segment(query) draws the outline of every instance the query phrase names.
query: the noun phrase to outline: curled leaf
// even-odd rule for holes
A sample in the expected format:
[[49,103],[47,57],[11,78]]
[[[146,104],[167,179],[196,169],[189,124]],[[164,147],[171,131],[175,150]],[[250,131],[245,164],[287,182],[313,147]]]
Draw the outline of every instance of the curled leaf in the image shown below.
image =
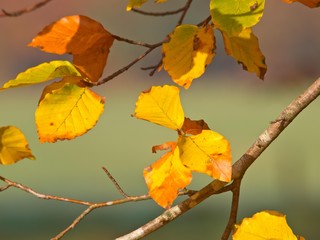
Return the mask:
[[311,8],[315,8],[320,6],[320,0],[283,0],[283,1],[288,3],[299,2]]
[[264,79],[264,76],[267,70],[267,67],[265,63],[265,58],[261,51],[259,47],[259,43],[257,38],[252,32],[250,28],[247,28],[240,33],[236,36],[229,36],[226,32],[222,32],[225,48],[226,53],[242,64],[244,70],[246,70],[250,72],[254,72],[260,79]]
[[28,143],[25,137],[21,131],[17,128],[13,126],[7,126],[5,127],[0,127],[0,164],[6,165],[11,164],[13,164],[25,158],[30,158],[28,159],[34,160],[35,158],[32,154],[32,153],[28,145]]
[[207,124],[204,120],[192,120],[189,118],[185,118],[184,123],[182,127],[182,131],[186,134],[190,134],[195,135],[199,134],[203,131],[201,130],[210,130],[209,126]]
[[212,26],[205,26],[200,28],[194,25],[179,25],[170,36],[170,41],[163,44],[162,49],[164,55],[163,62],[164,69],[166,70],[174,82],[188,89],[194,79],[200,77],[205,71],[205,67],[210,64],[215,54],[214,52],[215,48],[215,40]]

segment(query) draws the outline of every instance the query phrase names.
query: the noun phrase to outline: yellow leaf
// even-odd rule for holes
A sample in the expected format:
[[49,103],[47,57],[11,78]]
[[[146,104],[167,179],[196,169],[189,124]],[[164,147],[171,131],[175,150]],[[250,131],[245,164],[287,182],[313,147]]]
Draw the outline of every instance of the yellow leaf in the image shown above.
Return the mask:
[[148,1],[149,0],[129,0],[128,4],[127,5],[126,10],[129,11],[133,8],[138,8],[142,6],[142,5]]
[[265,58],[261,52],[259,46],[258,40],[249,27],[241,32],[238,36],[229,36],[226,32],[222,32],[226,53],[231,56],[240,63],[241,63],[244,69],[250,72],[254,72],[259,78],[264,79],[264,76],[267,70],[267,67],[265,63]]
[[265,0],[211,0],[210,3],[210,9],[212,21],[217,28],[227,33],[231,36],[236,36],[245,29],[253,26],[259,22],[263,14]]
[[140,119],[143,119],[169,128],[174,130],[178,130],[182,127],[184,120],[184,113],[180,102],[179,91],[178,87],[165,85],[163,86],[154,86],[150,89],[140,94],[136,106],[134,116]]
[[263,211],[253,215],[251,218],[244,218],[240,225],[235,225],[235,232],[232,239],[235,240],[265,240],[276,239],[283,240],[281,239],[290,240],[296,240],[298,239],[293,233],[291,229],[287,224],[285,215],[275,211]]
[[200,28],[193,25],[183,25],[176,27],[173,33],[170,34],[170,41],[163,44],[162,49],[164,55],[163,60],[163,64],[164,68],[168,73],[174,82],[186,88],[189,88],[193,80],[201,76],[205,72],[205,68],[212,60],[214,56],[215,44],[215,40],[212,26],[207,26]]
[[20,73],[16,78],[7,82],[2,86],[1,90],[4,89],[22,86],[38,84],[47,81],[57,78],[68,76],[81,76],[80,72],[68,61],[52,61],[47,63],[43,63],[37,66],[28,69],[24,72]]
[[144,170],[144,177],[148,187],[150,196],[161,206],[165,208],[170,207],[178,195],[179,189],[183,189],[190,183],[192,178],[191,171],[182,164],[179,157],[179,149],[174,145],[171,150],[171,151],[162,156],[160,159]]
[[6,165],[11,164],[13,164],[25,158],[30,158],[28,159],[34,160],[35,158],[32,154],[30,148],[28,147],[28,143],[25,137],[21,131],[17,128],[13,126],[7,126],[5,127],[0,127],[0,164]]
[[320,0],[283,0],[283,1],[288,3],[299,2],[311,8],[315,8],[320,6]]
[[187,167],[193,171],[204,173],[210,176],[219,180],[227,182],[231,181],[232,164],[231,157],[231,151],[229,142],[221,135],[217,133],[210,130],[202,130],[201,134],[189,136],[180,135],[178,141],[178,146],[180,150],[180,157],[183,164]]
[[62,54],[68,53],[73,55],[74,63],[83,75],[87,77],[94,82],[99,79],[105,66],[109,51],[113,43],[114,37],[107,31],[106,31],[100,23],[88,17],[80,15],[76,15],[74,16],[67,16],[45,27],[32,41],[29,46],[40,48],[42,50],[51,53]]
[[92,128],[97,122],[104,109],[104,99],[100,96],[96,94],[89,89],[78,84],[72,83],[72,80],[64,80],[63,83],[54,83],[48,86],[44,91],[45,93],[40,100],[36,113],[36,123],[40,142],[54,142],[58,140],[72,139],[85,133]]

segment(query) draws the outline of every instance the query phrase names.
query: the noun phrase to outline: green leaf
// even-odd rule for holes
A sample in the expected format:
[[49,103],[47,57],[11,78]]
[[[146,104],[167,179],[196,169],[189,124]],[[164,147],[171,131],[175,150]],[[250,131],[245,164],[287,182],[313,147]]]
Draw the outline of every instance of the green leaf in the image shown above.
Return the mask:
[[47,63],[43,63],[37,66],[28,69],[24,72],[20,73],[16,78],[5,83],[0,90],[16,87],[38,84],[47,81],[57,78],[68,76],[81,76],[80,72],[76,68],[74,65],[67,61],[52,61]]
[[215,0],[211,0],[210,5],[210,10],[212,18],[212,21],[216,27],[230,35],[236,36],[243,30],[253,26],[259,22],[263,14],[265,0]]
[[21,131],[17,128],[13,126],[7,126],[5,127],[0,127],[0,164],[7,165],[16,163],[16,162],[25,158],[29,158],[29,159],[33,160],[36,158],[32,155],[31,151],[28,146],[28,143],[25,137]]

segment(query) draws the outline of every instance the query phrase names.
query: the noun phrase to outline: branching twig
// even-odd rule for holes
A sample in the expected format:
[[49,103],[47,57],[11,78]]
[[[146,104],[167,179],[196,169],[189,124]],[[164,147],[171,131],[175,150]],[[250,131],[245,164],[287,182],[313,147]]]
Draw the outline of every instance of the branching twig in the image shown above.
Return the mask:
[[188,12],[190,6],[193,0],[188,0],[186,3],[182,12],[182,14],[177,24],[177,26],[181,25],[185,17],[187,12]]
[[149,12],[137,9],[138,8],[133,8],[131,9],[132,11],[143,15],[154,16],[156,17],[161,16],[161,17],[171,15],[177,14],[185,10],[185,6],[176,10],[163,12]]
[[[320,95],[320,77],[302,94],[297,98],[287,107],[282,111],[275,121],[271,122],[269,126],[258,138],[254,143],[232,167],[232,179],[241,179],[246,171],[250,166],[261,154],[280,134],[293,120],[298,114]],[[217,180],[215,180],[181,203],[167,210],[162,214],[150,222],[126,235],[118,238],[118,240],[139,239],[160,228],[194,207],[212,195],[216,193],[225,187],[228,183]]]
[[40,8],[41,7],[45,5],[51,1],[52,0],[44,0],[44,1],[37,3],[30,7],[20,10],[12,12],[7,11],[3,9],[2,10],[2,14],[0,14],[0,17],[14,17],[21,16],[23,14],[28,13]]

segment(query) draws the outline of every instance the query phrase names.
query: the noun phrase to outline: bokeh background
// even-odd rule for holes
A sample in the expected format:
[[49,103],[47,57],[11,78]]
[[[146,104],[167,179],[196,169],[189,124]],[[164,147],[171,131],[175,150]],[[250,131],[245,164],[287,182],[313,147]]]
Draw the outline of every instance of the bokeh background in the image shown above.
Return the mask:
[[[83,136],[71,141],[60,142],[53,144],[40,144],[37,137],[34,119],[34,114],[41,91],[45,85],[12,89],[0,93],[0,126],[15,125],[24,132],[37,161],[24,160],[12,166],[0,166],[0,175],[31,187],[38,192],[90,201],[103,201],[119,199],[120,195],[100,167],[105,166],[129,195],[145,194],[147,190],[142,174],[143,169],[161,156],[151,153],[151,146],[176,139],[176,132],[131,117],[139,93],[153,85],[172,84],[167,74],[163,71],[151,77],[139,68],[157,64],[161,55],[160,50],[149,55],[146,59],[112,81],[94,90],[106,97],[107,102],[104,113],[95,128]],[[195,119],[205,119],[211,128],[227,137],[231,143],[234,161],[238,159],[276,116],[287,105],[320,75],[320,9],[310,9],[298,3],[289,5],[279,0],[266,1],[264,17],[254,30],[259,39],[261,48],[267,59],[268,71],[264,81],[259,80],[254,74],[245,72],[234,60],[225,55],[220,35],[217,31],[217,55],[204,76],[196,80],[188,91],[182,90],[181,97],[186,116]],[[248,217],[260,210],[269,209],[285,213],[289,224],[295,233],[310,239],[320,239],[320,139],[320,102],[318,100],[307,108],[250,168],[244,178],[241,191],[239,218]],[[46,61],[71,58],[46,53],[26,46],[45,25],[69,15],[82,14],[101,22],[110,33],[131,39],[151,43],[160,42],[175,26],[178,16],[158,17],[147,17],[125,10],[127,0],[114,0],[70,1],[54,0],[43,8],[16,18],[0,18],[0,85],[26,69]],[[67,203],[42,200],[16,189],[10,189],[0,193],[0,239],[49,239],[64,229],[83,211],[84,207]],[[64,239],[113,239],[138,227],[160,214],[163,210],[150,200],[100,209],[91,213],[73,230],[66,235]],[[220,196],[214,196],[170,224],[145,239],[219,239],[227,221],[232,194],[227,193]],[[108,75],[131,61],[146,49],[114,41],[104,75]],[[197,23],[209,15],[208,0],[194,1],[184,23]],[[1,0],[0,9],[12,11],[33,5],[36,1]],[[144,6],[144,10],[161,11],[181,7],[185,1],[170,1],[164,4],[156,5],[151,2]],[[198,189],[210,182],[209,178],[200,174],[195,174],[190,189]]]

